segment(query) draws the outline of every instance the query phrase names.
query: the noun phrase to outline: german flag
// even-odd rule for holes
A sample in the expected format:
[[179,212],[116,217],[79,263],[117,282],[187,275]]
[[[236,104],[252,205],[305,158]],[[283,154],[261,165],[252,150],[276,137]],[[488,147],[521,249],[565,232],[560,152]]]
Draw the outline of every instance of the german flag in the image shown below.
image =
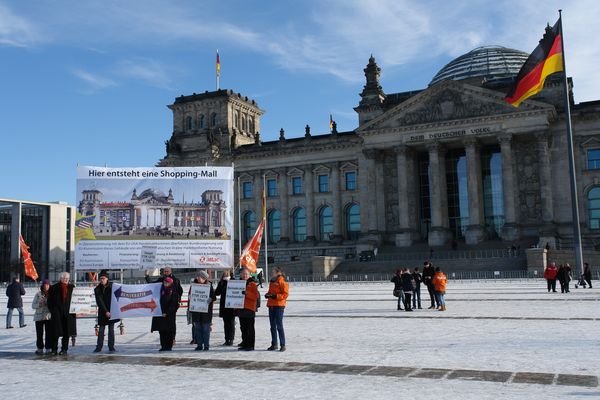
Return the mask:
[[504,99],[510,104],[517,107],[526,99],[540,92],[543,88],[546,77],[556,72],[564,71],[562,56],[562,42],[561,21],[560,17],[553,27],[547,26],[546,31],[538,46],[534,50],[526,61],[518,74],[515,82]]

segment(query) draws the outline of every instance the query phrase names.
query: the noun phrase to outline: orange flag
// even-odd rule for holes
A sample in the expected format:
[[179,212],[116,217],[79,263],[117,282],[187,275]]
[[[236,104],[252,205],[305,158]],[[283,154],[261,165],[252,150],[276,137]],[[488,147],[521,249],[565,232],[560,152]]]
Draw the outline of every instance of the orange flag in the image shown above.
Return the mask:
[[32,280],[37,281],[38,277],[39,277],[33,262],[30,255],[29,248],[26,244],[21,234],[20,237],[20,243],[21,251],[24,262],[25,275],[31,278]]
[[265,224],[266,212],[265,191],[263,189],[262,196],[262,220],[255,233],[251,240],[245,246],[240,257],[240,265],[247,268],[250,273],[255,273],[257,269],[257,265],[259,256],[263,233]]

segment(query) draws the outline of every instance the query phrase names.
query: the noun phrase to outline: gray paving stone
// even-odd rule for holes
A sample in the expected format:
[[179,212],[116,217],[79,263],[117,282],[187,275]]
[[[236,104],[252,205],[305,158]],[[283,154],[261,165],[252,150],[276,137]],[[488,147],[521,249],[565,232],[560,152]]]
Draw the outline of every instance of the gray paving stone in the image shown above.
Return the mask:
[[538,384],[551,385],[553,382],[555,374],[545,373],[518,372],[517,372],[513,380],[513,383],[523,383]]
[[302,369],[302,372],[327,373],[340,369],[345,365],[341,364],[310,364],[310,365]]
[[397,367],[383,366],[379,366],[374,369],[368,371],[364,373],[364,375],[383,376],[404,377],[416,371],[416,368]]
[[313,364],[308,363],[294,362],[293,362],[286,362],[288,363],[284,363],[281,365],[274,365],[270,367],[269,366],[269,370],[278,371],[299,371]]
[[410,373],[410,377],[422,378],[435,379],[439,379],[443,377],[451,371],[451,370],[447,369],[427,368],[422,368],[424,369],[415,370],[417,371],[411,374]]
[[373,366],[363,365],[344,365],[339,369],[331,371],[335,374],[357,375],[359,375],[373,368]]
[[283,365],[286,363],[281,362],[259,361],[255,361],[239,366],[238,368],[242,369],[255,370],[264,370],[269,369],[275,365]]
[[559,374],[556,383],[557,385],[570,386],[596,387],[598,387],[598,376],[582,375]]
[[471,380],[476,381],[501,382],[507,382],[512,374],[511,372],[501,371],[490,371],[468,370],[454,370],[448,375],[447,379]]

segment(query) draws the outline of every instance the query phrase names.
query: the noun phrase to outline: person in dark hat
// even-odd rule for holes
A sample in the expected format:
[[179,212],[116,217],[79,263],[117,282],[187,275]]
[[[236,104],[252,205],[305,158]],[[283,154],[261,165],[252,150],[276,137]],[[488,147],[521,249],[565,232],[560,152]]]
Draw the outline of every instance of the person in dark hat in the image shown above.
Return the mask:
[[109,281],[109,275],[107,270],[101,270],[99,278],[100,282],[94,290],[95,297],[98,310],[97,322],[99,328],[98,333],[97,344],[94,352],[101,352],[104,342],[105,327],[108,326],[108,346],[110,352],[115,352],[115,342],[114,325],[118,320],[111,319],[111,315],[110,311],[111,307],[112,291],[112,282]]
[[170,277],[165,277],[161,288],[160,301],[162,315],[153,317],[151,328],[151,332],[158,331],[160,336],[160,351],[171,351],[175,340],[176,332],[176,316],[179,305],[180,297],[178,291],[174,285],[174,280]]

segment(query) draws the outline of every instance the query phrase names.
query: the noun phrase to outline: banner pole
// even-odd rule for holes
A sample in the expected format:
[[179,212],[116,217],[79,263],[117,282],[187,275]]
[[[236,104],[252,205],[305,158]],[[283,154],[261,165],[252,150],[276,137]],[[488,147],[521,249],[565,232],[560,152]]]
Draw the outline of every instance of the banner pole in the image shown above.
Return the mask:
[[564,39],[564,33],[562,23],[562,10],[559,10],[560,31],[564,80],[564,103],[567,139],[571,198],[573,231],[574,239],[575,267],[579,274],[583,276],[583,259],[581,237],[577,187],[576,174],[576,170],[573,145],[573,137],[571,119],[570,104],[568,83],[566,69]]
[[264,201],[263,210],[264,232],[265,254],[265,269],[263,279],[269,279],[268,270],[268,234],[267,217],[266,196],[267,192],[266,185],[266,176],[267,175],[263,174],[263,199]]
[[241,230],[242,225],[241,218],[241,195],[240,182],[240,178],[238,175],[237,180],[237,198],[238,220],[238,257],[241,257],[242,251],[242,246],[241,241],[242,237]]

